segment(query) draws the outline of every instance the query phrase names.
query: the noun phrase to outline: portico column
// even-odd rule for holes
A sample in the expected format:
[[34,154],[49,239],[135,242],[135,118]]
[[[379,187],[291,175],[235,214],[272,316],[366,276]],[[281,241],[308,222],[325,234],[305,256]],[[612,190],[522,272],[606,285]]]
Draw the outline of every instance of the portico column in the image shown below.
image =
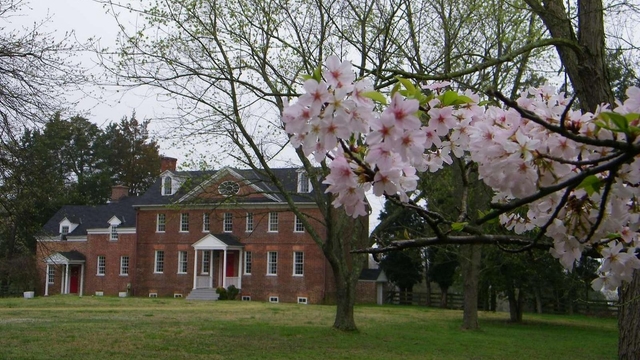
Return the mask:
[[213,288],[213,250],[208,250],[209,258],[209,288]]
[[45,289],[44,296],[48,296],[49,282],[49,272],[50,266],[47,262],[46,267],[45,284]]
[[79,288],[79,297],[82,297],[83,295],[84,274],[85,268],[85,264],[81,264],[81,276]]
[[61,287],[60,294],[64,294],[65,282],[64,270],[62,268],[61,271]]
[[69,265],[67,262],[66,266],[65,277],[65,292],[63,293],[68,294],[69,292]]
[[242,279],[244,263],[243,258],[243,252],[241,248],[239,251],[238,270],[238,288],[241,289],[242,287]]
[[223,256],[223,269],[222,273],[223,275],[223,279],[222,283],[224,288],[226,289],[227,285],[226,286],[227,268],[227,251],[225,247],[224,251]]
[[197,271],[198,257],[198,253],[197,249],[193,249],[195,250],[194,262],[193,281],[193,289],[195,290],[197,286]]

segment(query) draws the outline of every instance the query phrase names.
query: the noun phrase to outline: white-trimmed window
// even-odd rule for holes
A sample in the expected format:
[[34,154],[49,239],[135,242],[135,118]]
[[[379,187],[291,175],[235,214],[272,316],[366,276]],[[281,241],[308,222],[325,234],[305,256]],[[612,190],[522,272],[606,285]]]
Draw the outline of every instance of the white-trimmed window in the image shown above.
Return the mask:
[[279,297],[277,296],[270,296],[269,298],[269,302],[272,303],[279,303]]
[[209,274],[210,268],[210,258],[211,252],[207,250],[203,252],[201,268],[201,274]]
[[110,228],[110,241],[117,241],[118,239],[117,225],[111,225]]
[[204,213],[203,216],[203,232],[209,232],[210,230],[210,217],[208,213]]
[[187,251],[178,251],[178,274],[185,274],[187,273],[188,265],[187,260],[188,258]]
[[254,229],[254,214],[252,213],[247,213],[246,216],[246,232],[252,232]]
[[223,231],[226,232],[232,232],[233,230],[233,217],[232,213],[224,213],[223,224]]
[[69,226],[64,225],[62,226],[61,227],[61,234],[63,235],[67,235],[69,232]]
[[189,230],[189,213],[181,213],[180,230],[182,232],[188,232]]
[[306,304],[304,305],[308,304],[308,298],[306,297],[298,297],[297,299],[297,303],[300,304]]
[[242,301],[251,301],[251,296],[242,296]]
[[106,273],[106,260],[105,256],[98,256],[97,259],[97,275],[102,276],[104,276]]
[[304,274],[304,254],[305,253],[297,251],[293,253],[293,275],[296,276],[303,276]]
[[120,275],[125,276],[129,274],[129,256],[121,256],[120,261]]
[[277,267],[278,253],[276,252],[268,252],[267,255],[267,275],[277,275]]
[[164,269],[164,251],[162,250],[156,250],[155,253],[154,269],[154,273],[163,273]]
[[296,215],[295,214],[295,219],[294,232],[299,232],[297,233],[303,232],[305,231],[304,224],[303,224],[301,219]]
[[271,232],[278,232],[278,215],[280,215],[276,212],[271,212],[269,213],[268,226],[268,231]]
[[49,284],[53,284],[55,281],[55,270],[56,270],[54,266],[49,266],[48,269],[47,279]]
[[163,179],[163,195],[172,195],[172,178],[168,176]]
[[247,250],[244,254],[244,275],[251,275],[252,271],[252,252],[248,251]]
[[156,231],[159,232],[165,232],[166,228],[166,216],[164,213],[160,213],[158,214],[157,215],[157,222]]
[[299,172],[298,175],[298,193],[308,193],[311,191],[311,187],[310,180],[308,176],[305,172]]

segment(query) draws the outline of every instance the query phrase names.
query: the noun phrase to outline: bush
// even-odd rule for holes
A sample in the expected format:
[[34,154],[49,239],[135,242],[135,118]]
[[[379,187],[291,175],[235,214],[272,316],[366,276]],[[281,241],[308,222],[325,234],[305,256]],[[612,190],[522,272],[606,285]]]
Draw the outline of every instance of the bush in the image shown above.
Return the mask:
[[230,285],[227,289],[227,299],[230,300],[235,300],[235,299],[239,292],[239,289],[234,286],[235,285]]
[[219,287],[216,289],[216,293],[220,295],[219,296],[218,300],[227,300],[228,298],[227,290],[223,287]]

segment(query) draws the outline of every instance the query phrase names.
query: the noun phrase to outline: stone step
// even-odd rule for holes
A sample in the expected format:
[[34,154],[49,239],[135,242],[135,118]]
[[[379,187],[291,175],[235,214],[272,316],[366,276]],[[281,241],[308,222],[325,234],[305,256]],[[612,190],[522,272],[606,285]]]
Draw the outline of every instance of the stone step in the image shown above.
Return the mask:
[[193,289],[186,298],[186,300],[192,300],[213,301],[218,300],[219,296],[220,295],[215,292],[215,289]]

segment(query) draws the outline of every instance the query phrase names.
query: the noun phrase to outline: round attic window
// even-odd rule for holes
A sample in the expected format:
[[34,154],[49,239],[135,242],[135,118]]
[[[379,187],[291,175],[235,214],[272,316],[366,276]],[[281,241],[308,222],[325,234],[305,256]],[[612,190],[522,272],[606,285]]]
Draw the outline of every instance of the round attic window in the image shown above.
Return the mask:
[[236,182],[230,181],[225,181],[220,184],[218,188],[220,194],[227,196],[237,194],[239,190],[239,186]]

